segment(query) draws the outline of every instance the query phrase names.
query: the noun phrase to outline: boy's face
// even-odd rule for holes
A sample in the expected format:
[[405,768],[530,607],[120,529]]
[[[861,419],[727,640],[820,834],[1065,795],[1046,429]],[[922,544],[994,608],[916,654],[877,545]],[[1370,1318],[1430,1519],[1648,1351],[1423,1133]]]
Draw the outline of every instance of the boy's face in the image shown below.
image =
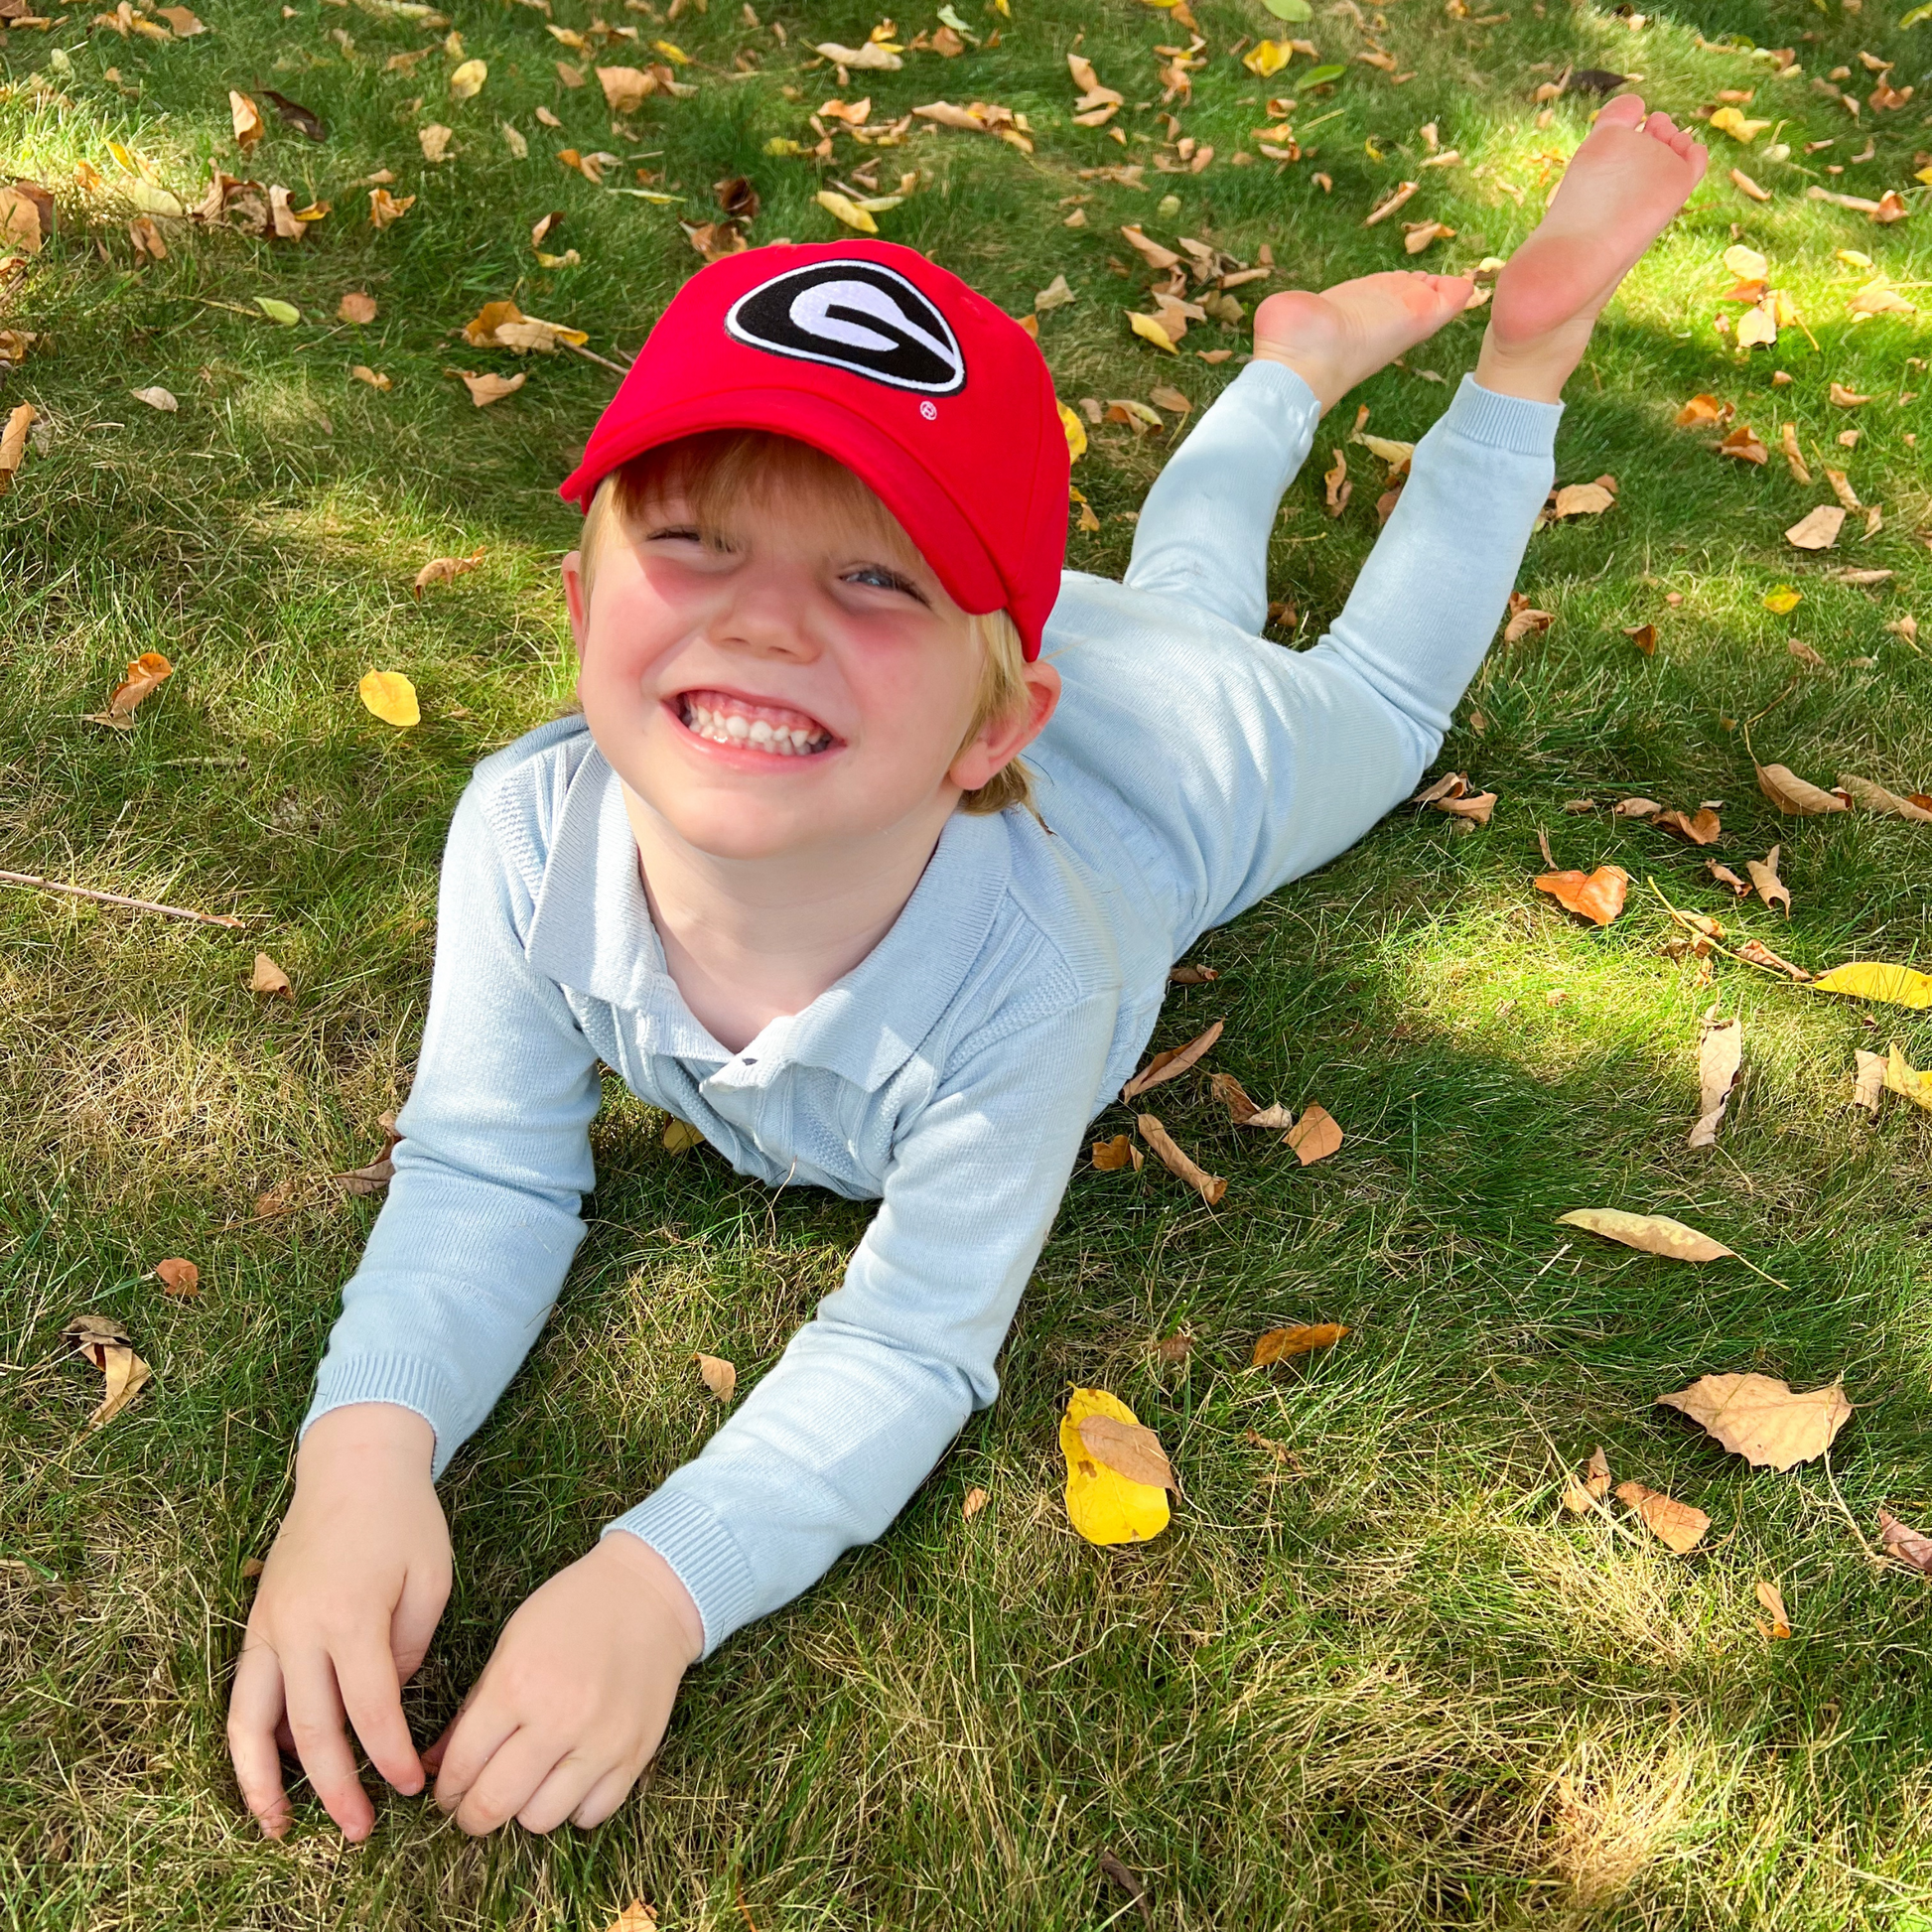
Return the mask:
[[577,692],[595,743],[621,779],[684,842],[719,859],[760,860],[873,839],[912,820],[942,821],[962,792],[982,784],[1045,724],[1058,693],[1058,674],[1040,663],[1027,666],[1032,715],[991,725],[960,749],[976,708],[982,662],[963,614],[896,522],[866,535],[796,492],[736,510],[703,536],[682,497],[664,493],[632,531],[614,523],[597,560],[594,594],[587,599],[575,551],[563,565],[580,664]]

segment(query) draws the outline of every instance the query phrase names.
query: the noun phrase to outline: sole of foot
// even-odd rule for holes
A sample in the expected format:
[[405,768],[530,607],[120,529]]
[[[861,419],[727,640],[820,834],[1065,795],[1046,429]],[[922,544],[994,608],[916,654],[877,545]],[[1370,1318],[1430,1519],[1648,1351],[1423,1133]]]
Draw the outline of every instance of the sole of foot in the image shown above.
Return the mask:
[[1467,278],[1437,275],[1422,271],[1387,271],[1347,281],[1320,292],[1287,291],[1267,297],[1254,312],[1255,358],[1277,361],[1297,371],[1327,409],[1352,387],[1442,328],[1466,306],[1472,285]]
[[1506,351],[1528,347],[1540,340],[1579,326],[1586,333],[1620,281],[1681,208],[1707,170],[1709,153],[1661,112],[1646,115],[1640,97],[1620,96],[1606,105],[1572,159],[1541,223],[1498,274],[1488,331],[1496,346]]

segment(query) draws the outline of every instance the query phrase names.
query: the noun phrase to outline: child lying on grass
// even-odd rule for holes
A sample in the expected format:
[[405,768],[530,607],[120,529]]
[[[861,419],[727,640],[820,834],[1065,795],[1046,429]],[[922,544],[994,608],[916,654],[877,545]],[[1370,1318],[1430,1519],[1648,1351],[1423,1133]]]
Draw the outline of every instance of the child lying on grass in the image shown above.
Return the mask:
[[[446,851],[429,1018],[389,1193],[332,1334],[299,1444],[296,1492],[259,1584],[233,1687],[228,1736],[242,1797],[268,1836],[290,1825],[276,1747],[292,1750],[348,1839],[374,1825],[343,1725],[398,1791],[434,1790],[462,1829],[592,1827],[617,1809],[659,1744],[684,1670],[885,1530],[972,1413],[996,1399],[995,1360],[1092,1119],[1140,1059],[1174,961],[1200,933],[1344,850],[1417,783],[1495,629],[1552,472],[1560,392],[1611,291],[1700,180],[1706,151],[1629,96],[1605,106],[1538,229],[1500,274],[1476,369],[1415,451],[1410,480],[1331,633],[1305,653],[1263,641],[1268,531],[1324,409],[1466,307],[1466,279],[1391,272],[1260,304],[1253,359],[1206,414],[1148,494],[1123,584],[1062,571],[1068,457],[1046,367],[1012,320],[912,251],[880,242],[759,249],[700,270],[665,312],[564,489],[590,506],[582,546],[563,563],[584,714],[540,728],[482,763],[458,807]],[[451,1725],[419,1758],[398,1696],[424,1655],[451,1587],[450,1543],[433,1482],[498,1398],[538,1332],[580,1240],[601,1059],[750,1174],[883,1202],[837,1290],[705,1447],[519,1606]]]

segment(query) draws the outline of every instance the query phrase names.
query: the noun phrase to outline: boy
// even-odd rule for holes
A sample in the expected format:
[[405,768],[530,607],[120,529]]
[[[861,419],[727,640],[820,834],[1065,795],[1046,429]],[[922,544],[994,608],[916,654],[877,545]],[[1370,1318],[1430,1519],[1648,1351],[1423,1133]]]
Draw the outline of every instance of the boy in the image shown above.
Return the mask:
[[[390,1192],[333,1333],[299,1445],[297,1492],[260,1579],[227,1726],[241,1794],[268,1835],[288,1830],[276,1744],[292,1749],[350,1840],[373,1828],[343,1721],[396,1789],[434,1791],[463,1829],[592,1827],[616,1810],[658,1745],[683,1670],[886,1528],[970,1414],[996,1397],[995,1359],[1086,1130],[1142,1054],[1173,960],[1203,931],[1343,850],[1416,783],[1493,632],[1550,478],[1560,392],[1608,294],[1702,177],[1705,150],[1627,96],[1604,107],[1538,229],[1500,275],[1477,368],[1416,451],[1410,481],[1331,634],[1303,654],[1262,641],[1268,528],[1325,407],[1466,306],[1465,280],[1392,273],[1261,304],[1254,356],[1149,492],[1124,585],[1061,571],[1068,467],[1049,376],[1012,322],[914,252],[882,243],[757,250],[702,269],[666,310],[564,489],[590,506],[583,546],[563,565],[584,708],[484,760],[457,810],[446,855],[430,1014]],[[450,1543],[432,1482],[492,1406],[538,1331],[579,1241],[600,1058],[751,1173],[884,1200],[839,1289],[705,1448],[518,1608],[452,1724],[419,1759],[398,1702],[448,1597]]]

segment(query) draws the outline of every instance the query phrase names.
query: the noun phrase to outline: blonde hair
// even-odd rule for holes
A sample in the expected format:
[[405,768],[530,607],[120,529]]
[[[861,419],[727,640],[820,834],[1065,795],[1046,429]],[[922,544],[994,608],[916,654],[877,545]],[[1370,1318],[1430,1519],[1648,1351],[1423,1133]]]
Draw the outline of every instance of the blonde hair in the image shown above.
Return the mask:
[[[685,499],[701,527],[715,527],[731,507],[806,496],[855,535],[877,541],[905,562],[917,559],[917,551],[881,499],[855,474],[813,446],[766,431],[720,430],[687,437],[645,453],[606,475],[593,495],[579,546],[582,583],[588,601],[600,553],[618,531],[629,535],[644,521],[652,505],[673,493]],[[1029,704],[1023,640],[1008,611],[968,615],[968,636],[980,656],[981,674],[974,712],[959,749],[963,752],[986,727],[1024,714]],[[1029,773],[1017,757],[980,786],[962,795],[959,809],[974,814],[994,814],[1016,804],[1034,808]]]

